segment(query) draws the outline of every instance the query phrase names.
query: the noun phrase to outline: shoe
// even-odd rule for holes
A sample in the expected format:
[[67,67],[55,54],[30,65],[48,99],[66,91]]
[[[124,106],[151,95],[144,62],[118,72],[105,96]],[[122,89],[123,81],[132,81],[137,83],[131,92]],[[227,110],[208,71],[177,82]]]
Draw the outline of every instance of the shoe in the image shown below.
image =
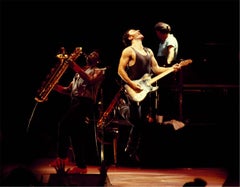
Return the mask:
[[84,168],[74,167],[67,172],[70,174],[87,174],[87,168]]
[[62,159],[58,157],[48,165],[51,167],[55,167],[54,168],[64,164],[65,165],[69,164],[69,159],[68,158]]

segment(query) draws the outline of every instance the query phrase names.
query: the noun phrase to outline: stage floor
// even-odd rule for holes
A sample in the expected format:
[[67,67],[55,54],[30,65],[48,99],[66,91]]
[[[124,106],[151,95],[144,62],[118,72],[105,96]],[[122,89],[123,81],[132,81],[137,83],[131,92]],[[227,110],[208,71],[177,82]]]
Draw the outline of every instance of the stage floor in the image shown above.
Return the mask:
[[[197,178],[204,180],[208,184],[205,186],[212,187],[216,187],[227,186],[226,181],[228,177],[228,173],[225,169],[221,168],[153,168],[125,167],[111,165],[107,171],[106,186],[114,186],[118,187],[133,186],[163,186],[180,187],[189,182],[193,182]],[[10,164],[6,165],[3,169],[2,177],[4,176],[8,176],[10,172],[16,168],[24,167],[28,169],[35,174],[36,178],[40,181],[43,186],[47,186],[51,174],[56,174],[56,170],[48,165],[53,160],[48,158],[43,158],[41,159],[37,159],[32,163],[27,165],[17,164]],[[88,173],[82,175],[100,174],[100,166],[88,166]],[[73,163],[71,163],[65,167],[73,167]]]
[[[206,182],[205,187],[222,187],[239,186],[239,179],[238,156],[237,151],[239,148],[236,142],[237,138],[233,136],[234,128],[230,130],[225,128],[231,123],[221,125],[213,123],[201,123],[188,125],[180,130],[174,130],[172,126],[161,126],[157,125],[149,126],[145,129],[142,139],[141,150],[141,165],[135,166],[124,151],[128,135],[128,130],[127,126],[119,126],[119,135],[117,140],[116,160],[114,156],[114,144],[111,137],[105,137],[110,139],[109,144],[104,145],[104,158],[110,165],[107,171],[107,178],[104,178],[107,186],[125,187],[126,186],[145,186],[182,187],[187,183],[193,182],[196,179],[200,179]],[[19,146],[8,144],[4,147],[3,158],[1,161],[1,178],[4,182],[15,170],[15,175],[10,178],[11,181],[17,181],[27,176],[18,172],[30,171],[40,183],[41,186],[48,186],[50,179],[55,180],[56,170],[48,165],[56,158],[56,142],[51,140],[50,136],[45,134],[39,136],[40,132],[38,131],[30,134],[32,135],[24,140],[27,144],[20,143]],[[97,152],[102,149],[96,149],[95,142],[92,137],[88,146],[88,174],[75,175],[73,180],[72,176],[67,176],[69,182],[76,184],[75,186],[90,186],[85,183],[92,182],[100,177],[100,164],[98,165],[99,160]],[[72,161],[73,155],[70,150],[69,155],[70,160]],[[68,168],[73,167],[73,162],[65,167]],[[222,137],[234,137],[229,139]],[[19,186],[20,184],[16,184],[11,186]],[[205,185],[194,185],[203,187]],[[53,185],[57,187],[63,185]],[[117,165],[111,164],[116,162]],[[21,146],[21,151],[18,150]]]

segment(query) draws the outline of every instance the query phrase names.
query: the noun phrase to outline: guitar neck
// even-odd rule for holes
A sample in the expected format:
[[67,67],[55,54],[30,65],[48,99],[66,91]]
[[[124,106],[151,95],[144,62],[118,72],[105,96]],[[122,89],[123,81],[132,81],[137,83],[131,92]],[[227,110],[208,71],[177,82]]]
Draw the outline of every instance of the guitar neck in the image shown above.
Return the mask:
[[149,81],[150,85],[151,84],[155,82],[161,78],[165,76],[174,71],[174,68],[171,67],[171,68],[156,76],[150,80]]

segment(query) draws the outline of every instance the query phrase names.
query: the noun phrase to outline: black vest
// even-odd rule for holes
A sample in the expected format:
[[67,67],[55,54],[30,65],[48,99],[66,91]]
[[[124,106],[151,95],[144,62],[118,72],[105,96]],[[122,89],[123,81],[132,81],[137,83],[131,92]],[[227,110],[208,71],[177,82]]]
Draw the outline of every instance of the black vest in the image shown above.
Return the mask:
[[127,69],[128,75],[132,80],[140,79],[144,74],[152,72],[151,71],[151,63],[150,59],[151,59],[150,55],[145,47],[144,49],[147,53],[147,55],[143,55],[137,51],[133,48],[131,48],[135,51],[136,55],[136,61],[134,65],[132,66],[128,66],[128,71]]

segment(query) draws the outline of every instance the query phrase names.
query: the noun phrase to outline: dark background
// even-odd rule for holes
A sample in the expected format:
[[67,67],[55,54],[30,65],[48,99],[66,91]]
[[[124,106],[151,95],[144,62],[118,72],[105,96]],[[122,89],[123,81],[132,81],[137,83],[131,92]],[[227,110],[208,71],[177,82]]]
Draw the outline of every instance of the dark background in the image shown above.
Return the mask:
[[[187,144],[196,142],[193,152],[197,150],[198,144],[201,148],[201,156],[206,154],[206,149],[214,147],[218,150],[210,157],[204,156],[208,164],[218,156],[222,154],[217,163],[221,165],[225,158],[224,166],[231,160],[230,164],[235,165],[238,159],[238,112],[239,34],[239,4],[237,0],[231,0],[185,1],[181,0],[155,1],[81,1],[22,1],[2,0],[1,5],[1,129],[2,154],[4,161],[26,156],[25,152],[34,157],[53,156],[55,152],[57,122],[67,106],[68,99],[53,92],[49,96],[48,102],[39,103],[31,120],[30,131],[25,133],[34,107],[36,103],[34,99],[37,90],[51,69],[58,61],[56,55],[61,47],[65,47],[67,53],[71,53],[75,47],[82,47],[84,52],[88,53],[95,48],[101,49],[103,66],[110,66],[103,86],[104,106],[105,108],[113,98],[119,87],[118,83],[117,66],[123,46],[121,42],[121,38],[124,31],[130,28],[140,29],[145,37],[143,42],[145,46],[150,47],[156,53],[158,42],[153,29],[156,22],[161,21],[169,23],[172,28],[172,32],[177,38],[179,42],[179,58],[185,59],[190,58],[194,61],[189,67],[183,68],[184,84],[221,85],[219,89],[212,89],[212,87],[201,88],[197,93],[190,91],[184,93],[184,117],[191,118],[192,124],[181,135],[181,139],[185,140]],[[73,73],[69,69],[60,80],[65,85],[71,80]],[[205,139],[204,144],[199,143],[201,138]],[[82,63],[80,57],[78,63]]]

